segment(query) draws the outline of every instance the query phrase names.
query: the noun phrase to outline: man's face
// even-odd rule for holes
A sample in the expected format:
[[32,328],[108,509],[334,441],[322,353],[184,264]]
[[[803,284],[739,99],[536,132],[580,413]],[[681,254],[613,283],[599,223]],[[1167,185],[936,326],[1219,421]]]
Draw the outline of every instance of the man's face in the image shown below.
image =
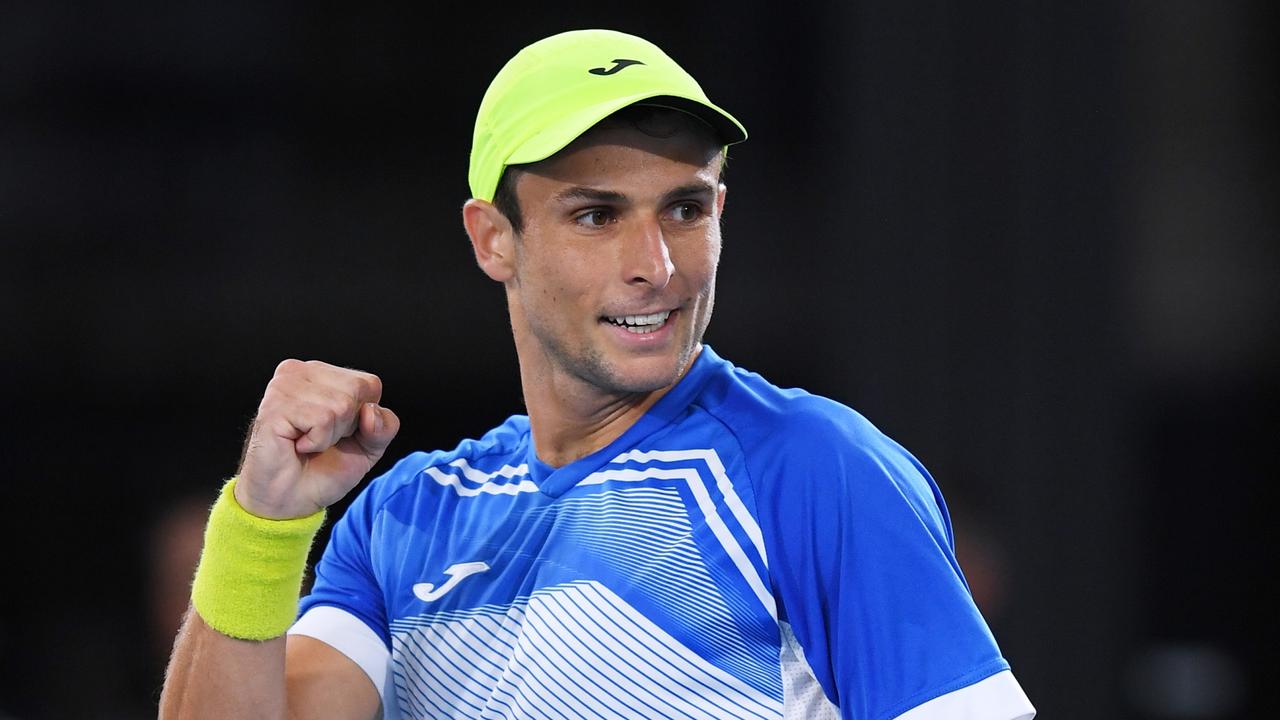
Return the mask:
[[680,123],[670,128],[670,137],[654,137],[627,125],[596,127],[549,160],[537,164],[518,178],[515,191],[524,217],[524,231],[515,244],[515,274],[508,286],[516,334],[527,331],[528,349],[542,355],[535,361],[551,372],[562,372],[609,393],[639,393],[662,389],[680,378],[698,349],[712,311],[716,271],[721,247],[719,224],[725,192],[719,181],[720,153],[710,136]]

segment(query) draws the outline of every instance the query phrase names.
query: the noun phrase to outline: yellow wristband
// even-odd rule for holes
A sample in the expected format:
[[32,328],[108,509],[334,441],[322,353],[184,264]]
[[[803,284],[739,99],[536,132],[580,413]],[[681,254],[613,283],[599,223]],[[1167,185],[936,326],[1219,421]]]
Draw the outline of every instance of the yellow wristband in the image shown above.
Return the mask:
[[234,497],[235,477],[225,484],[211,511],[206,529],[202,554],[192,586],[192,604],[203,620],[215,630],[231,637],[249,640],[266,640],[283,635],[295,619],[303,575],[310,546],[325,517],[324,509],[308,517],[285,520],[271,520],[252,515],[241,507]]

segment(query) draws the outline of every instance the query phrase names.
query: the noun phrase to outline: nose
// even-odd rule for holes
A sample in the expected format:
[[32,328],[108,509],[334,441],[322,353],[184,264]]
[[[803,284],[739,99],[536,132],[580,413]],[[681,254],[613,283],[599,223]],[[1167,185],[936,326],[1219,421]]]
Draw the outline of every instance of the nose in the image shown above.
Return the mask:
[[646,284],[658,288],[663,288],[668,284],[675,271],[669,248],[660,223],[655,219],[640,226],[635,234],[623,243],[624,263],[623,267],[625,278],[629,284]]

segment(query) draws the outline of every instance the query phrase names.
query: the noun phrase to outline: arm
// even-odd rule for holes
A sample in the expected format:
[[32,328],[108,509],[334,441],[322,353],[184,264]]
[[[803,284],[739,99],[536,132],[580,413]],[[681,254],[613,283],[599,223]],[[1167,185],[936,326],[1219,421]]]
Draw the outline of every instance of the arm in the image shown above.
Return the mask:
[[[347,494],[374,465],[398,430],[399,422],[394,413],[378,406],[382,384],[372,375],[313,362],[286,361],[280,365],[266,391],[246,447],[245,455],[234,491],[234,503],[260,523],[310,517]],[[379,696],[372,683],[355,663],[321,641],[306,637],[284,638],[285,626],[253,639],[238,639],[238,618],[210,615],[207,623],[201,611],[223,613],[218,603],[196,601],[177,638],[160,703],[161,719],[214,718],[373,718],[379,714]],[[205,572],[213,535],[206,534],[206,556],[196,577]],[[227,582],[220,576],[220,584],[204,583],[218,593]]]
[[380,716],[379,696],[366,674],[350,659],[319,640],[303,636],[279,637],[263,642],[234,639],[211,629],[195,611],[189,613],[175,645],[160,705],[160,718],[322,718],[366,720]]

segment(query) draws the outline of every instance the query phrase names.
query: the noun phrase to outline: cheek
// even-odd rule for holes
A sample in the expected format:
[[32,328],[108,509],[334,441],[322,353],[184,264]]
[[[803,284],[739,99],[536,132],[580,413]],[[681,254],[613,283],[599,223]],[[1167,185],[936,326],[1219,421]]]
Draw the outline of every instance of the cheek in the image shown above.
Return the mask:
[[571,305],[590,295],[590,281],[592,264],[588,259],[571,252],[544,252],[540,250],[536,253],[526,253],[518,273],[523,290],[528,300],[548,308]]
[[713,282],[720,257],[721,244],[718,235],[710,238],[688,243],[683,243],[672,250],[672,261],[678,272],[682,272],[692,281],[696,281],[700,283]]
[[721,243],[718,234],[710,250],[710,259],[711,271],[713,276],[718,265],[721,253]]

